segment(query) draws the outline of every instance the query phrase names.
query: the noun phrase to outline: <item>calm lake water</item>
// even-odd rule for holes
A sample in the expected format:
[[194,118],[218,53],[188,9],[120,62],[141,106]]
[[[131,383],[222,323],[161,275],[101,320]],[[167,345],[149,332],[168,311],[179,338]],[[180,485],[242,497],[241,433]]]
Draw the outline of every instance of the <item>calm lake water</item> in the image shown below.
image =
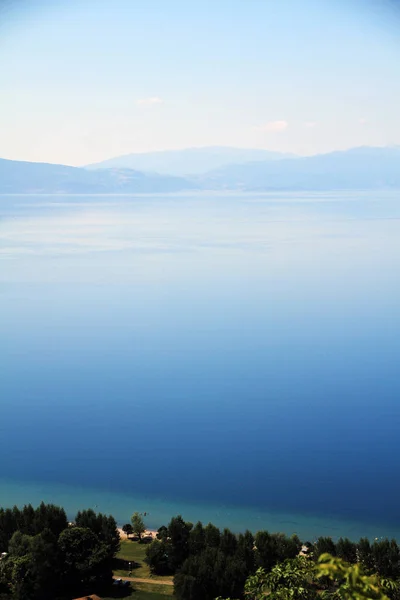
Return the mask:
[[157,526],[179,511],[187,519],[211,520],[238,530],[267,528],[310,537],[317,535],[400,535],[400,372],[400,193],[285,194],[191,196],[0,196],[0,371],[0,505],[47,500],[63,503],[70,513],[87,505],[111,512],[122,523],[136,510],[149,512],[148,525]]

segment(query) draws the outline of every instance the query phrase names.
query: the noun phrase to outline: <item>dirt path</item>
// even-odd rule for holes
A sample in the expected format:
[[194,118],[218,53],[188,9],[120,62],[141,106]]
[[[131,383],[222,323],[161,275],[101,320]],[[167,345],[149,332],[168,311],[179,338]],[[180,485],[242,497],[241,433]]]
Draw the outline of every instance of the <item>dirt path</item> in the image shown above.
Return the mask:
[[115,576],[112,578],[116,579],[120,579],[124,581],[130,581],[140,583],[145,583],[157,585],[164,585],[173,586],[173,581],[155,580],[156,579],[147,578],[125,577],[122,576],[120,577]]

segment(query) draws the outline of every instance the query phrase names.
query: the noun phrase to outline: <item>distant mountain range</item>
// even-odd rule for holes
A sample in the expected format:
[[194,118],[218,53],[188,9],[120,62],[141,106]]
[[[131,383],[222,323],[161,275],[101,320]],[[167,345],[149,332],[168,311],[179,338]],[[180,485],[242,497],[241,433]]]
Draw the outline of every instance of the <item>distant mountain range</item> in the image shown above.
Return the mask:
[[249,191],[266,190],[326,190],[349,189],[374,189],[390,187],[400,188],[400,146],[378,148],[366,147],[356,148],[345,151],[279,161],[257,162],[231,165],[212,171],[197,179],[197,183],[207,189],[241,189]]
[[[202,173],[192,171],[193,175],[185,177],[162,173],[144,172],[120,167],[95,169],[91,168],[81,168],[42,163],[32,163],[0,159],[0,193],[75,193],[79,194],[100,193],[163,193],[193,190],[235,190],[252,191],[285,190],[326,190],[400,188],[400,146],[380,148],[365,147],[320,155],[293,158],[275,153],[267,153],[262,160],[248,161],[248,156],[258,156],[259,150],[245,151],[233,149],[192,149],[178,151],[183,158],[187,152],[187,164],[194,165],[194,151],[204,150],[205,162],[210,163],[210,150],[221,151],[218,160],[230,153],[236,160],[235,164],[227,164]],[[177,152],[172,150],[170,158],[164,153],[166,164],[176,164]],[[146,159],[151,155],[145,154]]]
[[0,193],[77,193],[81,194],[90,193],[143,193],[174,192],[196,188],[197,184],[182,178],[155,174],[149,175],[134,170],[122,169],[111,169],[95,171],[91,171],[81,168],[43,163],[35,163],[15,161],[0,159]]
[[206,172],[233,164],[241,164],[258,161],[278,160],[296,157],[292,154],[287,154],[259,149],[247,149],[224,147],[203,147],[199,148],[191,148],[180,150],[173,150],[144,153],[135,153],[109,159],[96,164],[85,166],[89,169],[128,168],[146,172],[182,176],[188,176],[202,174]]

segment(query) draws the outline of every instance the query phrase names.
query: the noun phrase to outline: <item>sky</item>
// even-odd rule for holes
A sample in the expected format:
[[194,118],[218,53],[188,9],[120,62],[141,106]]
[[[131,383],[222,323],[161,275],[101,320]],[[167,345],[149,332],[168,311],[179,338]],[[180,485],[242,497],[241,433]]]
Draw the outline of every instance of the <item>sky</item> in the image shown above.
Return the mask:
[[307,155],[363,145],[382,146],[400,143],[400,0],[0,0],[0,158],[56,163],[80,166],[127,153],[212,145],[259,148]]

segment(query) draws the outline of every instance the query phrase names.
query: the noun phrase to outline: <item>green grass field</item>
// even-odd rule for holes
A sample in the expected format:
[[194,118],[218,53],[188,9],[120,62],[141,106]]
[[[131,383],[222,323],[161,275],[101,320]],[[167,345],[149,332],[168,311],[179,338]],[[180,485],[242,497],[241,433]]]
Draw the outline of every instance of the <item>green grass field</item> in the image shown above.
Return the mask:
[[103,600],[169,600],[173,597],[172,594],[173,588],[169,586],[156,585],[152,584],[140,584],[132,583],[130,592],[126,595],[122,596],[119,593],[111,596],[101,596]]
[[[149,568],[144,561],[147,545],[147,544],[129,540],[123,540],[121,543],[121,548],[117,556],[115,564],[114,575],[118,577],[126,577],[130,576],[128,563],[132,562],[132,577],[147,579],[151,579],[155,582],[160,581],[167,581],[172,582],[172,576],[158,576],[151,573]],[[169,593],[172,593],[172,587]],[[164,586],[169,588],[171,586]]]
[[[173,598],[173,586],[164,584],[164,582],[172,582],[172,576],[158,576],[151,573],[149,568],[144,561],[147,544],[129,540],[122,540],[120,550],[115,560],[114,576],[119,577],[130,577],[152,580],[148,582],[131,582],[131,587],[126,590],[118,589],[112,590],[112,595],[108,596],[102,596],[102,600],[114,600],[117,598],[122,598],[126,600],[169,600]],[[132,573],[129,572],[129,562],[132,562]]]

